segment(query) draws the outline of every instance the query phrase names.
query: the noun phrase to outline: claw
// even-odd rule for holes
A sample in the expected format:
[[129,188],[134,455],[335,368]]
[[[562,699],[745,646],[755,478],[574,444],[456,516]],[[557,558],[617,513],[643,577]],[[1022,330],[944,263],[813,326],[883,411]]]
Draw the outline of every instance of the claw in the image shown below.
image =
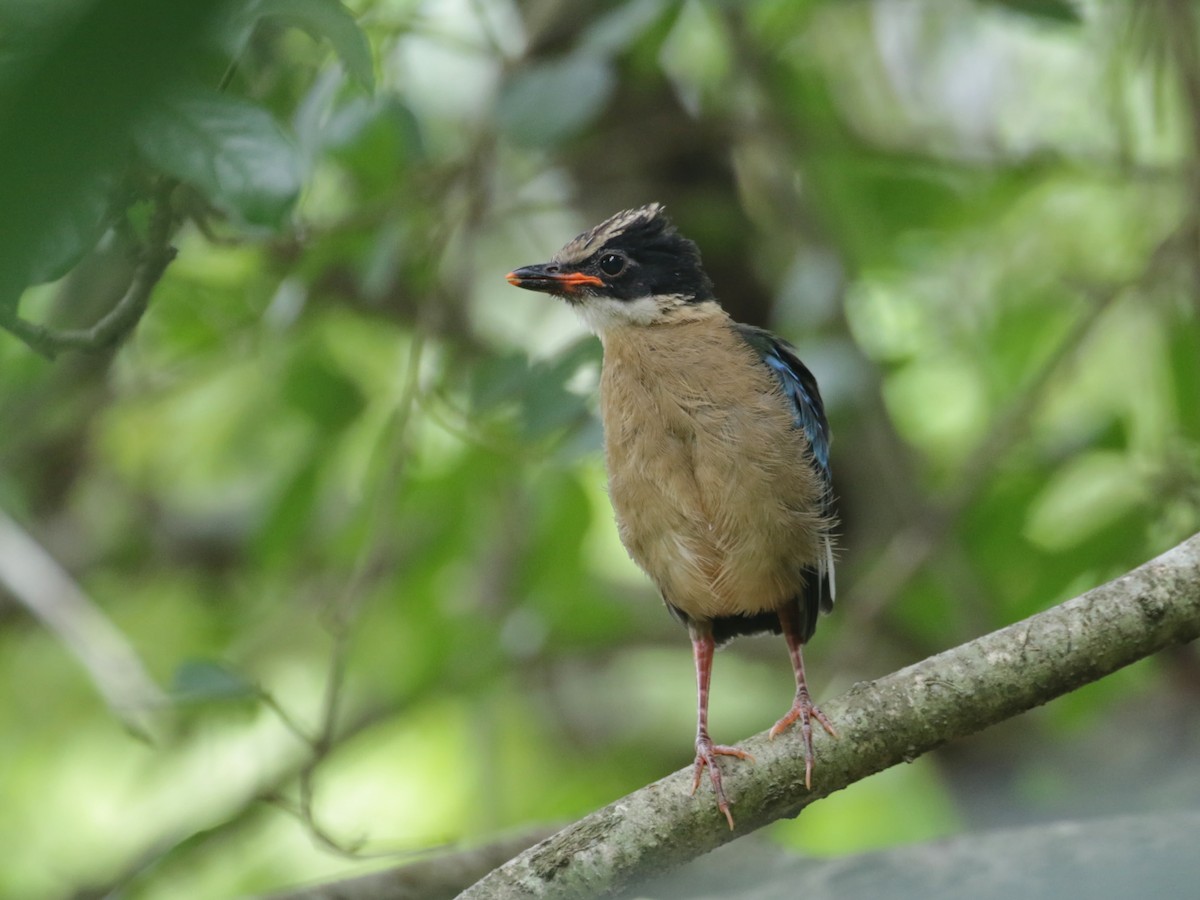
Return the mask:
[[805,784],[807,789],[812,790],[812,774],[815,756],[812,744],[812,719],[816,720],[832,738],[838,739],[839,735],[830,721],[820,709],[813,704],[806,688],[797,691],[793,705],[787,714],[776,723],[769,732],[769,736],[772,740],[787,729],[798,720],[800,721],[802,739],[805,755]]
[[735,828],[729,803],[723,789],[721,773],[716,761],[717,756],[725,755],[755,762],[753,755],[748,752],[736,747],[712,744],[711,739],[697,739],[696,746],[697,753],[694,765],[694,775],[691,794],[694,795],[700,784],[704,767],[708,768],[711,782],[717,802],[718,809],[724,814],[731,831]]

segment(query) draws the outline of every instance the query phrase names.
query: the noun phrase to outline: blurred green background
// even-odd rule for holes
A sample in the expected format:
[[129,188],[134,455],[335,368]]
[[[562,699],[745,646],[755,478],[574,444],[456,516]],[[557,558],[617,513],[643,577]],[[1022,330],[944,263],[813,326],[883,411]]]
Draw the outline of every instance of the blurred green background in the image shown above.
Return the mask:
[[[834,432],[833,464],[843,520],[838,609],[823,621],[806,656],[818,700],[1047,607],[1147,560],[1200,527],[1200,8],[1189,0],[580,1],[554,0],[239,0],[218,5],[25,0],[0,11],[0,321],[85,329],[127,291],[160,216],[179,251],[122,348],[47,358],[0,330],[0,895],[226,897],[395,864],[391,855],[575,818],[691,761],[695,690],[688,641],[618,544],[606,495],[594,401],[600,349],[562,304],[505,285],[507,270],[545,259],[575,233],[621,208],[659,200],[695,240],[731,314],[792,339],[821,382]],[[1191,646],[1158,656],[1031,714],[856,785],[768,831],[776,843],[810,853],[844,854],[1018,822],[1200,806],[1200,655]],[[714,678],[713,737],[729,743],[767,727],[787,708],[794,687],[782,640],[750,639],[719,655]]]

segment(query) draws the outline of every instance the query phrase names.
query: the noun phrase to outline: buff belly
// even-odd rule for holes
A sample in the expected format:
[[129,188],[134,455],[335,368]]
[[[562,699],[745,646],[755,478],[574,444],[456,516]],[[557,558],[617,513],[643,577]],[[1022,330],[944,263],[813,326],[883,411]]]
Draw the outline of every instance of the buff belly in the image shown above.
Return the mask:
[[803,458],[810,450],[772,376],[721,314],[669,325],[616,329],[604,335],[605,359],[600,392],[610,493],[623,545],[659,587],[668,602],[695,621],[776,610],[804,590],[804,568],[817,566],[823,557],[828,525],[820,513],[823,486]]

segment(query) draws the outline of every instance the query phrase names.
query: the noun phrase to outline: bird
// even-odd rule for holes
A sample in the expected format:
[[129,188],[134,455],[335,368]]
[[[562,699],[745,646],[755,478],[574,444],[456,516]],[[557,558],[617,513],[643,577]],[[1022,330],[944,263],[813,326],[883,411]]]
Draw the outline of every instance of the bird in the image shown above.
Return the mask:
[[736,636],[770,632],[785,637],[796,681],[792,706],[770,731],[773,739],[799,721],[805,764],[805,786],[812,789],[814,721],[836,739],[836,728],[810,697],[801,650],[814,633],[819,613],[831,611],[835,599],[834,532],[837,524],[829,461],[830,431],[816,379],[789,343],[766,330],[734,321],[718,301],[696,244],[679,233],[660,202],[621,211],[569,241],[546,263],[516,268],[505,277],[514,286],[559,297],[569,305],[602,343],[600,405],[609,493],[620,538],[630,556],[657,586],[668,609],[690,632],[697,682],[697,726],[692,791],[694,795],[707,768],[717,807],[733,830],[734,821],[718,764],[720,755],[754,762],[745,749],[713,743],[707,724],[714,651]]

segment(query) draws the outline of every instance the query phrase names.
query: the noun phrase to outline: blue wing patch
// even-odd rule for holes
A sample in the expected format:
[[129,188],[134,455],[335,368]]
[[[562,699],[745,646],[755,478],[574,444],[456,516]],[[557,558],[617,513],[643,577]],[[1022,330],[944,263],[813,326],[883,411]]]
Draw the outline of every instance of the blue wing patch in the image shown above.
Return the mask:
[[816,379],[796,355],[796,351],[790,344],[762,329],[737,323],[735,328],[777,377],[784,394],[791,403],[794,421],[804,432],[810,446],[816,466],[826,484],[831,485],[829,458],[830,433]]
[[[830,432],[816,379],[798,357],[793,346],[765,330],[735,322],[735,329],[777,378],[783,393],[790,403],[795,424],[804,431],[812,453],[812,463],[824,482],[825,492],[822,512],[831,516],[833,511],[832,478],[829,462]],[[827,612],[832,606],[835,589],[831,538],[825,537],[825,558],[815,570],[819,608]],[[808,632],[815,626],[816,606],[806,610],[809,617]]]

